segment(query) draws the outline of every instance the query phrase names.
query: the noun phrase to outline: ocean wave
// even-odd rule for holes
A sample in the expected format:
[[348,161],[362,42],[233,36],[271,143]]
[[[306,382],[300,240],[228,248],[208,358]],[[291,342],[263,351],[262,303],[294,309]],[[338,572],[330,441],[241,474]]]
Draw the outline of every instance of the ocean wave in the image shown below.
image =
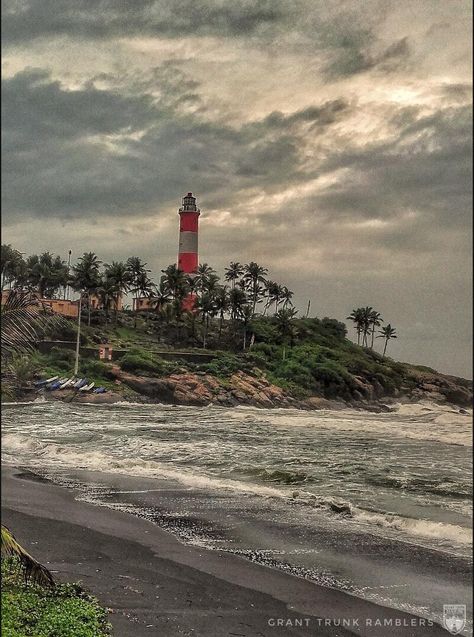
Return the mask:
[[407,518],[401,516],[370,512],[355,508],[353,508],[353,515],[355,519],[368,524],[400,531],[409,535],[451,541],[457,543],[468,545],[472,544],[472,529],[457,525],[421,519]]

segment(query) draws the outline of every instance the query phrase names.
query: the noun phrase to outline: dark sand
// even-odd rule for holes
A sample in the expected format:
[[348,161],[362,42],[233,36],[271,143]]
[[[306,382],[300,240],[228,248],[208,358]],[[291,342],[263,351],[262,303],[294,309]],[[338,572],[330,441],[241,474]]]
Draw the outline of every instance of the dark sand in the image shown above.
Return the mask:
[[[323,635],[344,637],[349,635],[392,636],[445,636],[449,634],[438,625],[429,626],[425,620],[368,602],[232,555],[185,545],[152,523],[123,512],[76,501],[72,491],[46,482],[21,477],[21,470],[2,467],[2,520],[29,551],[52,570],[58,580],[81,581],[108,608],[116,637],[164,636],[237,637],[267,637]],[[351,623],[351,628],[337,626],[344,618]]]

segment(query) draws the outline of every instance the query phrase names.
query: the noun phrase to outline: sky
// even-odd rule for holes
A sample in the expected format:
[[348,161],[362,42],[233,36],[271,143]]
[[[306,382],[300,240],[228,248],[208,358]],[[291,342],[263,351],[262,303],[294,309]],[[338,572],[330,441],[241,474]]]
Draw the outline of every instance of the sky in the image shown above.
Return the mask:
[[49,250],[66,258],[71,248],[73,262],[85,251],[95,251],[104,262],[142,256],[155,277],[177,257],[178,207],[185,192],[195,192],[200,208],[200,261],[210,263],[221,273],[229,261],[256,261],[269,269],[269,277],[293,289],[295,305],[303,315],[311,299],[311,314],[345,320],[355,306],[373,306],[397,329],[398,339],[389,343],[392,357],[472,378],[471,287],[472,62],[470,2],[462,0],[35,0],[3,0],[2,159],[2,241],[28,254]]

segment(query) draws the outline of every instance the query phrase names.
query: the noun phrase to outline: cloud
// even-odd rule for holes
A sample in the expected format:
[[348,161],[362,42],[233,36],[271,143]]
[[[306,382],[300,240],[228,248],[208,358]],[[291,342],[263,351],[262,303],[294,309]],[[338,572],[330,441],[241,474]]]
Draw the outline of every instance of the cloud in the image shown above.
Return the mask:
[[[318,135],[344,116],[347,104],[341,99],[286,115],[275,112],[262,120],[236,127],[206,118],[206,106],[197,93],[198,85],[167,63],[153,70],[151,78],[134,81],[132,86],[117,86],[110,74],[94,79],[108,82],[113,88],[96,88],[93,81],[79,88],[67,89],[42,69],[27,69],[4,80],[3,153],[5,184],[2,195],[6,221],[19,215],[59,216],[109,214],[128,214],[136,208],[151,208],[157,200],[173,198],[191,183],[202,192],[220,192],[223,184],[232,179],[234,188],[263,187],[305,179],[303,148],[306,125]],[[181,107],[190,101],[200,104],[197,113],[189,113]],[[155,98],[152,89],[160,95]]]
[[221,270],[230,259],[262,261],[276,278],[294,290],[297,306],[304,308],[311,297],[315,313],[344,319],[355,305],[375,305],[401,333],[392,350],[398,357],[468,374],[471,333],[468,322],[472,154],[470,51],[467,33],[471,13],[465,0],[388,3],[384,0],[293,0],[172,0],[6,0],[4,4],[3,147],[3,213],[5,239],[26,252],[96,250],[106,261],[140,253],[156,274],[176,257],[177,211],[181,194],[194,190],[202,210],[200,244],[203,258]]

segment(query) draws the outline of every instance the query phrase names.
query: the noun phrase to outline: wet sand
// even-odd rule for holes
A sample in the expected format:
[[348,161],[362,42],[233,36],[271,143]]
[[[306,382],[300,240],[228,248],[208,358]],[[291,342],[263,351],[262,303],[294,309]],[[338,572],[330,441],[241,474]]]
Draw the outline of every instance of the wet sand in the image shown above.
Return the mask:
[[184,544],[151,522],[126,513],[75,500],[73,491],[41,480],[11,467],[2,467],[2,520],[30,552],[49,567],[60,581],[81,581],[109,610],[116,637],[140,637],[144,635],[218,637],[228,636],[249,637],[269,637],[323,635],[344,637],[354,635],[375,637],[396,636],[410,637],[448,635],[444,629],[408,614],[402,613],[270,568],[253,563],[231,554]]

